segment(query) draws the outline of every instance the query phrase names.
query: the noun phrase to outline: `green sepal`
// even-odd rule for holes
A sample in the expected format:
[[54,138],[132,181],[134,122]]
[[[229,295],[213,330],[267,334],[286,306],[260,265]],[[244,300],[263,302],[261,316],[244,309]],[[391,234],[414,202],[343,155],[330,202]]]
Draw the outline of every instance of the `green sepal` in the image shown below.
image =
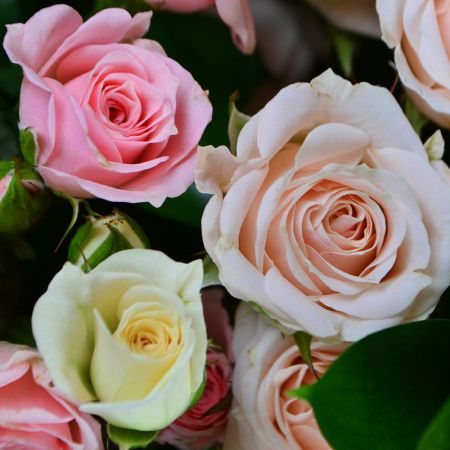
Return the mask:
[[199,387],[194,394],[189,405],[189,406],[186,411],[190,409],[196,405],[202,396],[204,392],[206,385],[207,380],[206,371],[205,373],[202,382]]
[[6,160],[8,161],[0,161],[0,179],[10,173],[12,176],[15,166],[15,165],[14,161]]
[[58,250],[70,232],[73,228],[78,218],[79,212],[79,208],[81,200],[60,192],[54,191],[52,192],[59,197],[68,201],[72,209],[72,215],[71,220],[67,228],[59,242],[55,250],[55,252]]
[[220,286],[221,284],[219,277],[219,272],[217,267],[208,254],[202,259],[204,273],[203,280],[202,288],[213,286]]
[[68,254],[68,261],[74,264],[76,264],[80,257],[83,258],[82,249],[89,235],[93,225],[91,221],[88,220],[77,230],[69,245]]
[[230,150],[232,154],[236,155],[238,137],[242,129],[251,117],[243,113],[238,110],[235,103],[239,96],[237,92],[236,92],[230,96],[229,105],[229,111],[228,134],[230,146]]
[[102,243],[88,258],[81,267],[86,272],[87,272],[93,269],[107,258],[113,254],[122,250],[125,250],[133,248],[127,239],[116,229],[108,224],[104,225],[109,229],[110,233],[106,239]]
[[35,165],[36,163],[36,155],[38,147],[37,144],[37,138],[33,129],[31,128],[20,129],[19,141],[22,154],[25,160],[28,164]]
[[311,348],[312,336],[302,331],[297,331],[299,332],[295,332],[293,336],[298,347],[302,358],[316,378],[319,378],[313,364],[311,352]]
[[116,208],[114,208],[113,213],[124,218],[134,232],[141,241],[145,248],[150,249],[151,247],[149,240],[147,236],[141,227],[133,218],[121,211]]
[[129,450],[145,448],[150,444],[155,441],[159,431],[141,431],[122,428],[109,424],[107,426],[107,433],[110,440],[119,446],[119,450]]
[[275,319],[272,318],[266,311],[266,310],[257,303],[253,301],[249,301],[248,304],[265,320],[271,325],[279,330],[284,334],[289,335],[293,335],[294,331],[286,327],[279,322]]

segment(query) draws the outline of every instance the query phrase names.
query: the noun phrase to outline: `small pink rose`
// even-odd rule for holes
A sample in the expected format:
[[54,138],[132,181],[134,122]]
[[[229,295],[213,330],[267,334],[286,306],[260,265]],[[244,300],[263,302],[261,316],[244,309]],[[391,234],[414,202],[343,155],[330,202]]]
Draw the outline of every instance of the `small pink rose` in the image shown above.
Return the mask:
[[203,450],[217,443],[222,443],[229,414],[229,406],[226,401],[231,389],[231,383],[232,369],[230,361],[224,354],[210,347],[207,353],[206,375],[207,379],[204,392],[198,403],[159,434],[159,443],[167,443],[183,450]]
[[103,446],[101,438],[100,426],[91,416],[79,412],[78,407],[55,390],[45,366],[43,362],[36,351],[27,347],[0,342],[0,449],[66,450],[102,450]]
[[211,105],[206,94],[187,71],[167,56],[159,45],[153,41],[141,38],[149,28],[151,13],[141,13],[132,17],[124,9],[105,9],[84,22],[77,12],[67,5],[56,5],[40,11],[24,24],[9,25],[4,42],[4,47],[11,61],[20,65],[24,72],[20,105],[20,126],[33,128],[37,134],[38,146],[36,162],[41,175],[51,188],[79,198],[97,197],[112,201],[135,202],[149,202],[159,207],[166,198],[181,195],[192,182],[198,141],[211,117]]
[[[317,381],[303,359],[292,336],[285,336],[278,330],[270,325],[248,306],[242,305],[238,308],[233,343],[233,350],[236,356],[236,364],[233,379],[233,393],[234,399],[225,439],[224,450],[330,450],[330,446],[320,432],[311,407],[307,402],[289,396],[286,392]],[[332,345],[314,340],[311,347],[313,361],[316,372],[321,376],[345,348],[344,344]]]
[[255,46],[255,34],[253,21],[249,5],[248,0],[146,0],[146,2],[152,6],[183,13],[202,10],[211,7],[215,5],[220,16],[225,23],[231,28],[233,39],[237,47],[244,53],[253,53]]

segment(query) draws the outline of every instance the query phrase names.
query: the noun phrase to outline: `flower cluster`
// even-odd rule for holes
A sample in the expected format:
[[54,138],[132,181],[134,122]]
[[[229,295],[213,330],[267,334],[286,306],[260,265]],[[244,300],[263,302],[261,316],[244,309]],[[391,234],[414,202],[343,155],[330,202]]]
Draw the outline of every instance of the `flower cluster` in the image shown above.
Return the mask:
[[[357,344],[388,328],[429,319],[450,283],[450,170],[443,158],[446,134],[450,128],[450,0],[309,0],[297,10],[291,2],[262,0],[256,5],[246,0],[151,0],[122,2],[137,14],[98,1],[86,20],[69,5],[58,4],[41,9],[25,22],[8,25],[3,46],[10,61],[22,69],[18,116],[21,154],[0,162],[0,251],[0,303],[0,449],[73,450],[103,450],[113,443],[123,450],[142,448],[194,450],[311,450],[344,448],[329,430],[331,419],[321,420],[315,386],[323,386]],[[213,29],[222,27],[229,46],[213,54],[209,67],[189,36],[180,45],[183,65],[177,62],[166,25],[156,26],[155,36],[166,36],[168,53],[153,38],[152,18],[182,23],[181,13],[195,13]],[[362,41],[392,49],[396,72],[390,89],[364,81],[350,31],[367,35]],[[223,136],[224,99],[229,96],[226,72],[217,74],[227,58],[244,86],[253,70],[262,72],[254,52],[258,36],[262,60],[271,74],[246,101],[248,115],[236,109],[236,93],[230,97],[227,143]],[[298,67],[317,67],[324,18],[340,65],[301,78]],[[318,39],[303,56],[315,53],[317,58],[290,63],[309,27]],[[74,209],[71,223],[64,234],[64,200]],[[50,236],[63,236],[54,255]],[[295,11],[307,11],[311,20],[292,16]],[[359,396],[368,383],[364,381],[354,389]],[[19,273],[19,288],[9,287]],[[267,29],[282,31],[268,39]],[[386,73],[395,69],[386,60]],[[28,283],[30,273],[38,283]]]

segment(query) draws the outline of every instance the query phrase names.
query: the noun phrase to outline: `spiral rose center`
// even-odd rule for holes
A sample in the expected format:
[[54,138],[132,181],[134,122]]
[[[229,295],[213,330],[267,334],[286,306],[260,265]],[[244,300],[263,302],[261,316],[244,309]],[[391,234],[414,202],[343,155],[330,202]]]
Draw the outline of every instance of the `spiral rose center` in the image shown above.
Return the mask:
[[[327,444],[318,432],[315,439],[311,440],[312,433],[308,432],[308,428],[312,430],[318,429],[311,407],[307,402],[288,396],[287,392],[315,382],[315,377],[308,368],[298,352],[298,348],[294,345],[286,349],[273,364],[264,381],[270,384],[274,402],[274,406],[271,420],[274,426],[291,444],[290,448],[300,448],[306,450],[330,449]],[[327,363],[315,360],[315,369],[321,374],[326,370]]]
[[176,354],[180,351],[183,341],[183,335],[181,326],[176,316],[170,311],[152,304],[137,305],[136,310],[126,315],[123,321],[119,326],[119,335],[124,343],[135,353],[156,357],[163,357]]

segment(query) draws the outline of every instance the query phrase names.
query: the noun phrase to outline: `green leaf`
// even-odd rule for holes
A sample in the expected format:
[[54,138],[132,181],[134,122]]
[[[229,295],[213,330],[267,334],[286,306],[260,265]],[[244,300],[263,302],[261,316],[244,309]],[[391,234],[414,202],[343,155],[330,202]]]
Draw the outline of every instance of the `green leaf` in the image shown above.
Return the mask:
[[203,264],[203,268],[204,274],[202,287],[205,288],[205,287],[221,285],[219,278],[219,272],[217,267],[208,254],[202,260]]
[[337,57],[342,70],[345,76],[348,77],[352,74],[353,59],[357,48],[357,41],[354,35],[333,27],[331,27],[331,36],[332,42],[335,48]]
[[308,367],[317,379],[318,377],[313,364],[311,352],[311,348],[312,336],[302,331],[299,331],[293,334],[296,343],[298,347],[303,360],[304,360]]
[[403,103],[403,108],[404,112],[417,134],[420,136],[423,128],[429,121],[416,106],[409,96],[404,96]]
[[[406,450],[416,448],[421,436],[450,395],[450,320],[435,320],[426,321],[402,325],[373,334],[354,344],[341,355],[317,383],[290,393],[310,401],[322,433],[335,450]],[[432,436],[441,439],[432,429]],[[444,416],[449,412],[444,410]]]
[[22,154],[26,162],[32,165],[36,164],[36,153],[37,147],[36,138],[35,134],[31,128],[27,128],[20,130],[20,146]]
[[240,95],[236,92],[231,95],[229,103],[229,111],[228,134],[231,154],[232,153],[236,156],[237,143],[238,137],[242,129],[245,125],[250,119],[250,116],[243,113],[238,110],[235,103],[239,96]]
[[439,412],[425,430],[421,437],[417,450],[450,450],[450,397]]
[[114,443],[118,445],[120,450],[129,450],[143,448],[147,447],[151,443],[155,440],[158,434],[158,431],[141,431],[126,429],[114,426],[115,425],[108,424],[107,428],[107,432],[109,437]]
[[58,250],[70,232],[73,228],[78,218],[79,211],[79,207],[81,200],[72,197],[63,193],[59,192],[53,191],[55,195],[68,201],[72,208],[72,217],[70,222],[66,230],[58,244],[55,250],[55,252]]

